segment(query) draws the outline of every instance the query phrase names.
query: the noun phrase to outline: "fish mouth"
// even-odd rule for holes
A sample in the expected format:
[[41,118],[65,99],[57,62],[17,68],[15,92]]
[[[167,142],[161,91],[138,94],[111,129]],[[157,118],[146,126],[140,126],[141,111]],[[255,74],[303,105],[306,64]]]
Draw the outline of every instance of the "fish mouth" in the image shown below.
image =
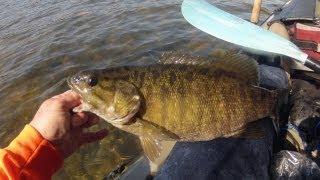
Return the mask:
[[70,88],[73,88],[73,86],[71,82],[71,78],[72,78],[70,75],[69,78],[68,76],[66,80],[68,85]]
[[66,81],[67,81],[67,84],[71,90],[75,92],[79,95],[81,96],[81,92],[79,88],[80,87],[77,87],[73,82],[73,78],[74,80],[73,76],[69,76]]

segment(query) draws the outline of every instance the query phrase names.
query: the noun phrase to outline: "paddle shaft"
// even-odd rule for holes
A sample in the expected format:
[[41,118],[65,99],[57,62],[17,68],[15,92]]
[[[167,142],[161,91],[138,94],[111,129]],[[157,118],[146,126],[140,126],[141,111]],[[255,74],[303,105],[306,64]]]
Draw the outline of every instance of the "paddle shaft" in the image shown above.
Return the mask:
[[313,72],[320,73],[320,65],[308,59],[307,59],[304,64],[305,66],[313,70],[315,71]]

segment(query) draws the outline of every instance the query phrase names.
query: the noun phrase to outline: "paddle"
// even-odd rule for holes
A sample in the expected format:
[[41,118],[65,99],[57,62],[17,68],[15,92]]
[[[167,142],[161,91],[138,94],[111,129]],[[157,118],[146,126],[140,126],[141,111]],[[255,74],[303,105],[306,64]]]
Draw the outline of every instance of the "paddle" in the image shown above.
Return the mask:
[[209,34],[221,39],[229,42],[235,44],[254,50],[269,53],[279,54],[288,56],[303,64],[316,72],[320,72],[320,65],[315,63],[308,59],[308,55],[303,52],[294,44],[278,35],[253,24],[233,15],[221,10],[210,4],[204,0],[185,0],[182,4],[182,13],[185,19],[191,24],[201,30]]

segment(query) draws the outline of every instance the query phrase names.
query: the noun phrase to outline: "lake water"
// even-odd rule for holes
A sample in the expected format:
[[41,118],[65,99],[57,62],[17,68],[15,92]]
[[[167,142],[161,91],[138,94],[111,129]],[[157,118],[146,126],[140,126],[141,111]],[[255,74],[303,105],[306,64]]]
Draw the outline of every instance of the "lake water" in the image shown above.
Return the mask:
[[[151,50],[164,51],[172,51],[176,50],[198,55],[207,56],[216,48],[231,48],[231,45],[201,32],[187,23],[182,16],[180,10],[181,0],[114,0],[110,1],[102,0],[3,0],[0,4],[0,112],[0,146],[5,147],[21,130],[32,118],[35,112],[43,100],[68,89],[64,78],[80,70],[92,68],[100,68],[117,65],[142,65],[148,63],[154,63],[154,59],[149,56]],[[53,179],[101,179],[118,165],[136,157],[142,152],[139,143],[135,137],[111,127],[103,122],[92,129],[106,127],[111,131],[110,135],[100,142],[94,143],[83,147],[73,155],[65,161],[64,167]],[[253,0],[213,0],[209,1],[225,10],[245,19],[249,19]],[[263,10],[261,19],[265,19],[269,13],[285,2],[284,0],[277,0],[273,1],[263,1]]]

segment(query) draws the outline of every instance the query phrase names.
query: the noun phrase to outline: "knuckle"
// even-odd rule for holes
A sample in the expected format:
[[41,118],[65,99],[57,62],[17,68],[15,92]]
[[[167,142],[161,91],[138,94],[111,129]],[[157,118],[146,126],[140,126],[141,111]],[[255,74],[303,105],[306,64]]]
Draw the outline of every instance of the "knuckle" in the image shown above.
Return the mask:
[[42,104],[41,106],[43,107],[47,107],[51,105],[53,103],[53,99],[47,99],[49,100],[45,100]]
[[59,107],[63,106],[64,102],[60,99],[55,97],[48,99],[47,100],[43,102],[42,106],[45,107]]

